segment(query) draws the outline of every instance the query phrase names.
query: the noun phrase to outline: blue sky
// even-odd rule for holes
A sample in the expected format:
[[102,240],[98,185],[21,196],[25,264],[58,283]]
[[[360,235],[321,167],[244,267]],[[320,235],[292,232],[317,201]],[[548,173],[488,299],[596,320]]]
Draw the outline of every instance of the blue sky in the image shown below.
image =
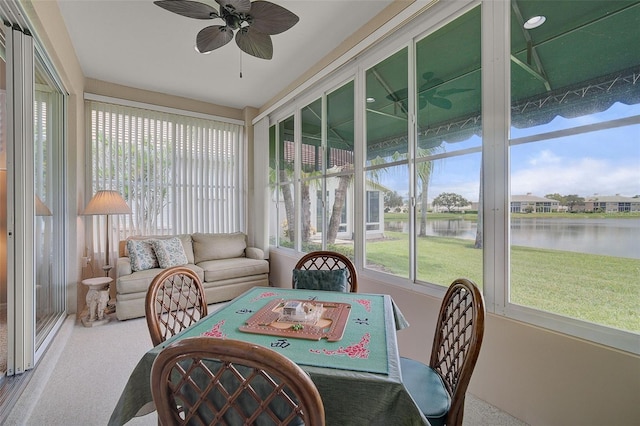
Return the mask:
[[[629,196],[640,195],[640,124],[543,141],[517,145],[511,148],[511,194],[531,193],[540,197],[550,193],[575,194],[585,197],[596,194]],[[442,192],[456,192],[471,201],[478,201],[480,153],[437,160],[429,189],[429,201]],[[640,115],[640,104],[631,106],[616,104],[608,110],[601,113],[570,119],[558,117],[548,124],[526,129],[512,129],[512,138],[553,131],[590,123],[607,121],[616,118]],[[382,184],[398,191],[401,195],[406,196],[407,176],[389,174],[380,178]],[[458,149],[470,146],[480,146],[480,137],[474,137],[468,141],[452,144],[446,147]]]

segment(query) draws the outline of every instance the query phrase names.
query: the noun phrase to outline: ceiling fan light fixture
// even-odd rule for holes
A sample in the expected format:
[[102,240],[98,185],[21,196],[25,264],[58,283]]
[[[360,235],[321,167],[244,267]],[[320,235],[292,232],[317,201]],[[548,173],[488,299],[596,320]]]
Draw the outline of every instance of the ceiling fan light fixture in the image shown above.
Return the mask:
[[523,25],[525,29],[532,29],[540,27],[546,21],[546,17],[541,15],[530,17]]

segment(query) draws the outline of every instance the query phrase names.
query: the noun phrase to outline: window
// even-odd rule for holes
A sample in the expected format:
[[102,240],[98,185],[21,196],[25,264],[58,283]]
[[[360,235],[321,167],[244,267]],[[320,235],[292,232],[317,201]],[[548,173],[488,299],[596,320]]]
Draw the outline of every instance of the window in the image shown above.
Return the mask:
[[481,287],[483,282],[483,249],[482,216],[477,214],[482,209],[481,174],[482,151],[481,100],[481,8],[477,7],[416,42],[416,66],[417,140],[415,173],[416,187],[416,280],[449,287],[453,275],[468,277]]
[[[508,2],[437,2],[428,11],[336,72],[333,78],[320,81],[308,91],[327,93],[325,88],[352,71],[356,98],[352,114],[332,123],[355,123],[354,163],[356,172],[349,186],[354,208],[347,209],[345,238],[352,234],[357,266],[382,280],[439,296],[456,276],[466,276],[482,286],[491,312],[636,352],[640,321],[634,302],[638,299],[640,183],[640,52],[640,34],[636,29],[640,14],[638,2],[520,0]],[[302,144],[319,144],[313,139],[329,140],[331,127],[324,126],[328,97],[302,93],[315,101],[284,106],[301,114]],[[317,192],[315,214],[330,217],[335,188],[326,151],[323,164],[317,163],[307,181],[316,185]],[[524,18],[544,14],[547,18],[543,26],[524,30]],[[328,220],[318,220],[318,245],[327,231]]]
[[121,193],[133,211],[131,216],[118,216],[121,240],[130,235],[176,234],[198,232],[232,232],[244,230],[245,194],[242,171],[245,159],[242,126],[237,123],[223,122],[89,100],[87,106],[91,113],[90,138],[91,142],[92,186],[94,192],[100,189],[115,189]]
[[[409,78],[408,57],[408,48],[402,48],[365,71],[366,125],[364,171],[365,169],[364,191],[370,191],[375,188],[382,188],[397,193],[401,198],[410,199],[409,153],[409,126],[408,119],[410,112],[408,97]],[[410,247],[409,212],[385,213],[383,208],[382,226],[375,229],[366,224],[367,234],[364,241],[365,251],[364,266],[370,270],[389,273],[403,277],[409,277],[410,265]],[[366,214],[370,213],[368,198]],[[392,219],[395,226],[391,226]]]
[[270,187],[272,194],[270,206],[271,217],[270,232],[270,243],[279,246],[293,248],[296,241],[296,215],[294,181],[294,163],[295,155],[294,132],[294,117],[290,116],[270,128]]
[[[637,310],[640,227],[639,220],[628,220],[631,202],[640,192],[640,111],[637,82],[639,74],[640,56],[635,48],[640,41],[640,36],[635,25],[640,17],[640,9],[625,2],[591,1],[513,2],[511,45],[511,106],[510,173],[512,202],[526,194],[535,201],[534,209],[512,210],[511,218],[510,303],[626,331],[640,332],[640,317]],[[548,21],[538,28],[525,30],[521,17],[544,14]]]
[[[297,248],[306,252],[325,248],[341,252],[353,258],[353,211],[347,207],[353,204],[354,124],[354,82],[349,82],[300,108],[301,142],[295,145],[295,116],[289,116],[270,128],[270,157],[279,159],[277,163],[271,162],[271,170],[279,170],[278,174],[272,173],[271,243],[280,247]],[[299,203],[295,204],[295,194],[299,194]],[[299,157],[295,156],[299,146]],[[299,232],[299,242],[296,236]]]

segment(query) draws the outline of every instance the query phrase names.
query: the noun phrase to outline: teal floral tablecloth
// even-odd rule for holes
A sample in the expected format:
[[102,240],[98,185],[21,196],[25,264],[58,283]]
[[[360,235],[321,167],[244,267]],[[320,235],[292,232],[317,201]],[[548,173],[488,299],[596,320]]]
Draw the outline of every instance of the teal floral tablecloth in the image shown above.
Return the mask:
[[[255,287],[186,330],[149,351],[140,361],[134,370],[112,414],[109,425],[123,425],[135,416],[145,415],[155,410],[152,399],[149,382],[151,367],[158,353],[173,342],[186,337],[206,335],[216,338],[227,338],[249,341],[277,351],[290,358],[308,372],[322,396],[327,425],[421,425],[428,424],[401,382],[396,330],[408,326],[401,313],[388,295],[349,293],[262,287]],[[351,311],[343,338],[337,342],[320,341],[248,333],[238,330],[253,314],[274,298],[279,299],[313,299],[320,301],[347,303],[351,304]]]

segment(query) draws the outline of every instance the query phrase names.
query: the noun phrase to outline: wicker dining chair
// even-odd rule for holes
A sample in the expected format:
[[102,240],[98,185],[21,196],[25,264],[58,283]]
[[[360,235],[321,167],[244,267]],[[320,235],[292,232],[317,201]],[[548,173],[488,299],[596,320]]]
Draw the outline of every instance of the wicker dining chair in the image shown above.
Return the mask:
[[270,349],[244,341],[206,337],[193,337],[180,340],[170,345],[161,352],[153,363],[151,373],[151,388],[158,415],[159,423],[165,426],[193,424],[204,425],[250,425],[259,424],[323,426],[325,422],[323,405],[319,392],[307,373],[290,359]]
[[468,385],[477,360],[483,339],[485,308],[482,294],[474,283],[467,279],[461,278],[454,281],[445,294],[439,313],[429,365],[407,358],[401,358],[402,381],[432,426],[442,425],[455,426],[462,424],[465,396]]
[[152,342],[155,347],[162,342],[193,324],[209,314],[202,283],[198,275],[191,269],[181,266],[176,267],[168,268],[156,276],[149,287],[146,295],[145,306],[146,319]]
[[[348,287],[351,292],[357,292],[358,284],[356,270],[350,259],[346,256],[340,253],[332,251],[313,251],[301,257],[293,269],[306,271],[313,270],[325,270],[332,271],[342,269],[346,270],[346,276]],[[297,288],[295,277],[292,277],[292,287]]]

